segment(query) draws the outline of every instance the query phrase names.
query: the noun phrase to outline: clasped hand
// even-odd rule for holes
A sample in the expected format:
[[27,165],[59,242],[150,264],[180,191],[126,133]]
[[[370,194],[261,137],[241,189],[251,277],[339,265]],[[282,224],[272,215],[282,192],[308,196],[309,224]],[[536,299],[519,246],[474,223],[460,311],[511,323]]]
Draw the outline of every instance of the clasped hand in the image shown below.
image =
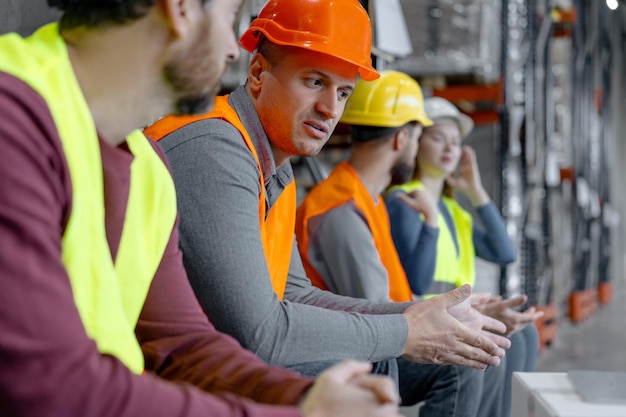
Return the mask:
[[416,302],[403,313],[409,325],[408,337],[403,353],[403,357],[414,362],[422,363],[463,365],[483,370],[489,365],[498,366],[504,355],[504,348],[510,347],[510,341],[503,335],[507,328],[504,323],[482,314],[475,306],[484,304],[491,299],[489,294],[473,294],[468,284],[447,293],[422,301]]
[[482,314],[498,320],[505,324],[506,330],[503,334],[508,337],[543,316],[543,312],[535,310],[535,307],[531,307],[521,312],[514,309],[523,305],[527,302],[527,296],[522,295],[502,301],[501,297],[492,297],[484,304],[475,306]]

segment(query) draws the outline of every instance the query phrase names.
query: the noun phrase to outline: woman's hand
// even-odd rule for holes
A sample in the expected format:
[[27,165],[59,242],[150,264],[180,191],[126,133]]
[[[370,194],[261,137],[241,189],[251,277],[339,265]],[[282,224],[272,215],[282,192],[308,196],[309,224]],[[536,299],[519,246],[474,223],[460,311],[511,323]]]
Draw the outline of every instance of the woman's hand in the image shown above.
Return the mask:
[[411,208],[424,216],[424,223],[433,228],[438,228],[438,214],[439,212],[436,199],[431,195],[429,191],[423,188],[419,188],[408,193],[398,193],[397,197]]
[[483,187],[476,157],[474,150],[468,146],[464,146],[462,152],[459,164],[458,176],[451,175],[447,178],[447,182],[450,186],[466,195],[474,207],[486,205],[490,200],[489,196]]

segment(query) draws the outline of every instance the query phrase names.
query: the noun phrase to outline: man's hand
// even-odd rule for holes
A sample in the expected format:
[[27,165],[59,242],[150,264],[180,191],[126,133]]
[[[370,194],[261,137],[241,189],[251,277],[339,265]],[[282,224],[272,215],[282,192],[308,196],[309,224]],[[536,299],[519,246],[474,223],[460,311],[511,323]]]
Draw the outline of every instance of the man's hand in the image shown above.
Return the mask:
[[414,304],[403,313],[409,325],[409,333],[403,353],[403,357],[414,362],[438,364],[454,364],[468,366],[483,370],[489,365],[498,366],[506,348],[510,347],[510,340],[497,334],[506,332],[506,326],[497,320],[483,315],[473,307],[477,304],[483,304],[491,297],[487,294],[472,294],[468,284],[447,293]]
[[369,374],[372,365],[365,362],[345,361],[323,372],[319,377],[306,397],[301,407],[302,413],[306,417],[401,417],[398,408],[399,398],[395,384],[390,378],[380,375]]
[[486,303],[475,307],[483,314],[496,319],[505,324],[506,328],[505,336],[509,337],[516,332],[524,328],[525,326],[543,316],[543,312],[536,311],[535,307],[531,307],[524,311],[520,312],[513,309],[526,303],[527,298],[524,294],[507,300],[501,300],[500,297],[491,299]]

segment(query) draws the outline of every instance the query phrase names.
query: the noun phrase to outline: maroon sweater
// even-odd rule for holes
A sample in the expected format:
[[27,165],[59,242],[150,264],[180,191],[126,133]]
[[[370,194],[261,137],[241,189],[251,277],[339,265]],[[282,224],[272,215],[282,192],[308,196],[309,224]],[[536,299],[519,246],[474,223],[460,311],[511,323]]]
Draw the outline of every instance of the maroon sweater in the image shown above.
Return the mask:
[[[46,103],[39,95],[18,79],[0,72],[0,412],[1,416],[92,417],[273,416],[300,416],[296,408],[276,405],[296,404],[312,382],[289,371],[267,366],[229,337],[216,331],[199,306],[187,280],[178,246],[178,231],[176,225],[150,290],[135,332],[146,357],[146,375],[134,375],[116,357],[100,354],[94,342],[87,337],[73,299],[69,278],[61,260],[61,240],[72,206],[72,192],[69,172],[56,129]],[[113,258],[116,254],[122,230],[129,189],[132,156],[125,145],[113,147],[100,139],[104,176],[106,211],[106,231]],[[249,399],[274,405],[260,405]],[[157,146],[153,145],[161,157],[165,158]]]

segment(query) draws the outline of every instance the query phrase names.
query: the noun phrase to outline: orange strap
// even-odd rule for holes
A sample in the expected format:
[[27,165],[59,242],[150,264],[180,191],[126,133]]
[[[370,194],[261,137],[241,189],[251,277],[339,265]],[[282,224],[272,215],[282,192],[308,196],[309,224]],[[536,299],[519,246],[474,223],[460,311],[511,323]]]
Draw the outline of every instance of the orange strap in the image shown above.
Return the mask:
[[399,302],[412,300],[412,293],[404,270],[400,261],[391,236],[388,214],[381,195],[376,204],[369,192],[362,183],[357,174],[347,162],[342,162],[335,168],[329,177],[311,190],[297,210],[296,231],[298,246],[303,262],[306,271],[313,284],[323,289],[328,289],[323,279],[311,264],[308,255],[309,238],[308,233],[308,224],[310,219],[327,212],[351,200],[355,203],[356,207],[363,212],[371,232],[373,241],[383,264],[387,272],[390,291],[389,296],[391,300]]
[[237,128],[256,162],[259,173],[259,181],[260,189],[258,209],[261,239],[273,289],[279,299],[283,298],[287,280],[293,242],[293,234],[295,223],[296,197],[296,190],[295,181],[291,182],[285,189],[266,215],[266,196],[264,180],[258,156],[251,138],[236,112],[228,103],[228,95],[217,97],[214,108],[206,114],[191,116],[166,116],[144,130],[147,136],[158,141],[172,132],[196,121],[213,118],[222,119]]

